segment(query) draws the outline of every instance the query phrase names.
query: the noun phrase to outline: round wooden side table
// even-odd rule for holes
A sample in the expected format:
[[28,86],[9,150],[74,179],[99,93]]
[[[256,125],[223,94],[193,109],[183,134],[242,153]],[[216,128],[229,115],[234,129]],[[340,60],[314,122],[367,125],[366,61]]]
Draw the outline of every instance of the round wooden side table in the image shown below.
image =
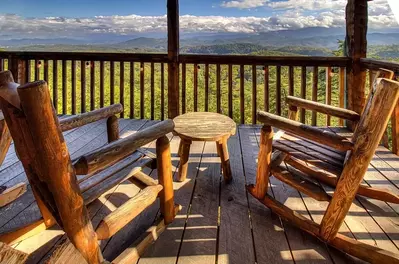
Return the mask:
[[174,119],[175,126],[174,133],[180,137],[179,153],[180,159],[178,181],[184,181],[186,178],[191,141],[215,141],[216,143],[218,155],[221,158],[222,170],[225,182],[230,182],[232,178],[227,143],[228,138],[236,133],[236,123],[230,118],[221,114],[206,112],[191,112],[193,113],[188,113],[178,116]]

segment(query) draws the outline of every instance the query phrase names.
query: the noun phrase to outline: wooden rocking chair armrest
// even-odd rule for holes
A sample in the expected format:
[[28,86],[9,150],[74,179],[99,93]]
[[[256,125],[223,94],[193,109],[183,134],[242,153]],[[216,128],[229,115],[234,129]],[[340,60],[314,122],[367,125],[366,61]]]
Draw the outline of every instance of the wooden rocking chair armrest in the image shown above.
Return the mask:
[[279,116],[275,115],[262,111],[258,111],[257,116],[257,120],[269,126],[278,128],[304,138],[320,143],[341,151],[345,151],[353,149],[353,143],[346,138],[340,136],[332,132],[319,129],[315,127],[310,126]]
[[66,131],[79,127],[113,116],[122,112],[123,112],[123,106],[120,104],[114,104],[109,106],[89,112],[65,118],[61,120],[60,119],[60,124],[62,132]]
[[355,112],[350,110],[337,107],[324,104],[292,96],[287,96],[286,100],[287,104],[291,107],[293,106],[318,112],[321,113],[340,118],[352,121],[356,121],[360,120],[360,116],[359,114]]
[[77,175],[93,174],[102,170],[107,167],[111,166],[121,160],[128,156],[141,147],[173,131],[174,129],[174,122],[171,120],[166,120],[157,124],[142,130],[125,138],[120,139],[93,151],[82,156],[73,164]]

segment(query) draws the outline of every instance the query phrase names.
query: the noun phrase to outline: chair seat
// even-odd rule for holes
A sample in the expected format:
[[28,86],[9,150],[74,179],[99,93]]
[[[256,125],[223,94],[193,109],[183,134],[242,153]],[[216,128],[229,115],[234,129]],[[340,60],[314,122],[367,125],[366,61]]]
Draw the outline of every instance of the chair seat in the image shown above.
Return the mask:
[[150,152],[145,150],[139,149],[126,158],[111,166],[93,175],[78,175],[78,183],[84,199],[86,205],[89,204],[99,197],[105,192],[109,190],[117,185],[122,182],[133,177],[142,170],[143,167],[148,166],[153,163],[155,159],[155,155]]
[[285,132],[280,134],[279,138],[274,140],[273,147],[275,150],[279,150],[289,155],[290,156],[295,157],[305,162],[313,165],[319,168],[327,171],[335,175],[339,175],[342,171],[344,163],[346,152],[342,152],[329,147],[307,139],[294,135],[290,133]]

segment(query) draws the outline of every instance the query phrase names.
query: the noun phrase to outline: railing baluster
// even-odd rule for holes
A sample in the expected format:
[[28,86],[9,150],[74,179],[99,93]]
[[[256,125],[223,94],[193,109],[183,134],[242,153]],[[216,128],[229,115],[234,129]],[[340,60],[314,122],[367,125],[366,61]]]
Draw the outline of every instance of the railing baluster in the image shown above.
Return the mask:
[[229,63],[228,68],[228,113],[230,118],[234,117],[233,116],[233,91],[232,70],[233,72],[231,63],[230,65]]
[[221,113],[221,66],[222,65],[218,64],[216,66],[216,103],[217,113]]
[[[57,60],[53,60],[53,102],[56,114],[60,113],[58,111],[58,62]],[[29,69],[29,66],[27,64],[27,69]],[[27,76],[27,81],[29,81],[29,79]],[[28,71],[29,72],[31,70],[28,70]]]
[[145,92],[144,87],[145,89],[144,84],[145,81],[144,76],[145,71],[145,66],[143,62],[141,62],[140,65],[140,111],[141,119],[144,119],[145,115],[144,110],[144,99],[145,101],[144,92]]
[[[314,67],[313,68],[313,78],[312,95],[312,101],[313,101],[317,102],[318,84],[318,67],[316,66]],[[317,124],[317,113],[316,111],[312,111],[312,126],[316,126]]]
[[34,68],[34,80],[37,81],[40,79],[40,67],[39,69],[40,60],[35,60],[34,63],[35,63]]
[[154,81],[155,70],[154,67],[154,62],[151,62],[151,88],[150,92],[151,104],[151,120],[154,120],[155,118],[155,98]]
[[122,105],[124,110],[123,110],[121,114],[121,118],[123,118],[125,117],[124,112],[125,112],[124,105],[125,107],[124,100],[124,89],[125,91],[124,82],[125,68],[124,63],[122,60],[120,63],[120,96],[119,101]]
[[269,68],[268,66],[264,66],[263,70],[264,72],[264,111],[268,112],[269,110]]
[[[307,70],[306,66],[302,66],[301,71],[301,98],[306,99],[306,92],[307,74]],[[305,109],[301,108],[300,115],[300,122],[305,123]]]
[[[340,108],[344,108],[345,107],[344,103],[345,97],[345,68],[341,67],[340,66],[339,73],[339,106]],[[344,125],[344,119],[339,119],[339,125],[342,126]]]
[[135,65],[134,62],[130,62],[130,113],[129,115],[131,119],[133,119],[135,114],[134,108],[135,106],[134,98],[135,100],[134,89],[135,85],[134,73],[134,69]]
[[182,113],[185,114],[186,112],[186,65],[184,62],[182,65]]
[[81,61],[81,113],[85,113],[86,111],[86,63],[85,61]]
[[44,63],[43,67],[44,65],[44,72],[43,76],[45,81],[48,83],[49,79],[48,63],[48,60],[44,60],[43,65]]
[[115,79],[114,81],[115,75],[115,63],[114,61],[110,61],[110,103],[111,105],[115,103],[115,89],[114,84],[115,86]]
[[255,124],[256,124],[257,120],[256,118],[257,106],[257,65],[252,65],[252,103],[252,123]]
[[71,65],[71,70],[72,88],[72,92],[71,96],[72,104],[72,114],[75,115],[76,113],[76,95],[77,97],[76,90],[76,61],[74,60],[72,60]]
[[288,78],[289,84],[289,95],[292,96],[294,95],[294,68],[293,66],[289,66],[289,74]]
[[240,119],[241,124],[245,124],[245,108],[244,101],[245,97],[244,76],[245,78],[244,73],[245,70],[244,65],[240,65]]
[[204,106],[205,112],[208,112],[209,109],[208,105],[209,99],[209,64],[205,64],[205,72],[204,76],[205,86],[205,101]]
[[277,115],[281,116],[281,66],[276,66],[276,111]]
[[[327,67],[326,70],[326,103],[327,105],[331,105],[332,101],[332,69],[331,67]],[[329,126],[331,125],[331,117],[332,116],[328,115],[326,117],[326,125]]]
[[95,93],[95,61],[91,61],[90,64],[90,109],[91,111],[95,109],[95,100],[96,102]]
[[105,93],[104,88],[104,61],[100,61],[100,93],[100,106],[101,108],[105,106],[104,102]]
[[32,81],[31,76],[31,60],[27,60],[26,63],[26,82],[30,82]]
[[67,101],[68,97],[67,90],[67,62],[66,60],[62,60],[62,95],[63,113],[64,115],[67,114]]
[[161,120],[164,120],[165,116],[164,112],[165,110],[165,93],[164,76],[164,63],[161,63]]
[[198,94],[198,65],[196,64],[194,64],[194,80],[193,95],[194,108],[194,112],[197,112],[198,110],[197,98]]

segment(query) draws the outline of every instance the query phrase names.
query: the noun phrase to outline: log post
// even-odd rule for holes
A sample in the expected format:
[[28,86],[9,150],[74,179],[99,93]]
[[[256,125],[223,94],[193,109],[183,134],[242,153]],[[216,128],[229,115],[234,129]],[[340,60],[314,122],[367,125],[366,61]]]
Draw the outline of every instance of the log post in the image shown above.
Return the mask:
[[[65,231],[71,241],[82,254],[89,264],[101,263],[103,259],[94,231],[80,192],[65,141],[63,137],[55,111],[51,102],[50,95],[46,82],[40,81],[19,87],[18,89],[2,89],[0,102],[6,120],[11,132],[17,152],[23,164],[28,177],[32,185],[58,223]],[[6,99],[10,97],[7,93],[11,93],[19,97],[21,105],[20,109],[10,104]]]
[[179,0],[167,0],[167,15],[168,37],[168,61],[169,59],[168,68],[168,117],[171,119],[179,115],[180,104],[179,99]]
[[175,216],[174,203],[174,196],[173,185],[172,170],[171,159],[170,146],[169,139],[165,136],[159,138],[156,142],[157,167],[158,171],[159,183],[163,186],[163,190],[159,193],[160,203],[161,212],[164,218],[164,221],[166,225],[172,222]]
[[[367,57],[367,35],[368,7],[367,0],[349,0],[346,9],[346,55],[351,58],[352,62],[351,66],[347,69],[347,90],[348,108],[360,114],[362,112],[365,102],[365,92],[366,70],[361,68],[360,59]],[[356,124],[349,122],[348,125],[352,130]]]

